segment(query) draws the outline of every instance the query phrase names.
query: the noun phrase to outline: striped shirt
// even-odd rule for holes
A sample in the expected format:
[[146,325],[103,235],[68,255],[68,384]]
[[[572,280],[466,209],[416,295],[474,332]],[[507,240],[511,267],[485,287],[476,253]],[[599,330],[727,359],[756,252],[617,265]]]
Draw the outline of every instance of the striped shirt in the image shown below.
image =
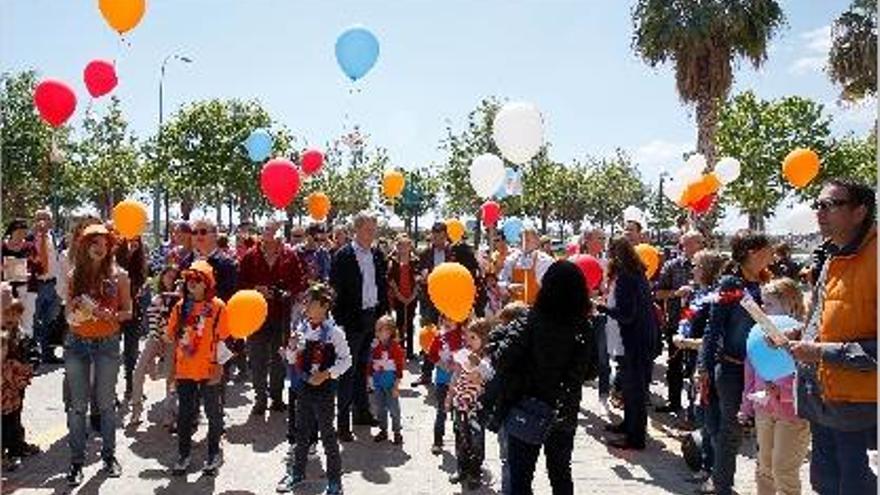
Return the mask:
[[147,315],[149,332],[149,336],[155,338],[161,338],[167,329],[168,321],[171,312],[176,303],[180,300],[180,294],[176,292],[164,292],[153,297],[150,305],[147,310]]

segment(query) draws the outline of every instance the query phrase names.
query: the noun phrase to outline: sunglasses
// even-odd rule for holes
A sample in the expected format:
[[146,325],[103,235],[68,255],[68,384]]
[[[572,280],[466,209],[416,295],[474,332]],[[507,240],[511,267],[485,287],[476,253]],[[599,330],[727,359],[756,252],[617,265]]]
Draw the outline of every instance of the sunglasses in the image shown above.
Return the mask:
[[213,234],[215,230],[202,228],[203,229],[197,229],[192,232],[196,235],[204,236],[206,235]]
[[813,202],[811,206],[813,210],[819,211],[830,210],[836,209],[842,206],[852,204],[850,200],[827,198],[825,199],[818,199]]

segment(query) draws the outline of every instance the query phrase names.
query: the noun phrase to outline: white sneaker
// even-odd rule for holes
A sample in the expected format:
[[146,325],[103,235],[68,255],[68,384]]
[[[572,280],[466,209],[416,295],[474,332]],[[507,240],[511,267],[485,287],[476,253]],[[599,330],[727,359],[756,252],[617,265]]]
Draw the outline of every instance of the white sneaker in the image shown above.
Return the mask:
[[610,416],[610,411],[608,405],[608,396],[601,396],[599,399],[600,415],[606,418]]
[[189,467],[191,459],[189,456],[179,458],[172,468],[172,473],[176,475],[181,475],[186,473]]

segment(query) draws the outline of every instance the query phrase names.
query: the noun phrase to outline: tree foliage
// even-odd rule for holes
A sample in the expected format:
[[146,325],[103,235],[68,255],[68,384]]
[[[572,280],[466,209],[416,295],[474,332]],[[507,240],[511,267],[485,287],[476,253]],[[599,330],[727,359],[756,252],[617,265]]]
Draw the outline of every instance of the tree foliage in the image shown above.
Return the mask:
[[876,94],[877,74],[877,4],[875,0],[854,0],[849,9],[838,17],[831,26],[832,44],[830,52],[828,69],[832,80],[841,86],[841,97],[845,100],[857,100],[865,96]]

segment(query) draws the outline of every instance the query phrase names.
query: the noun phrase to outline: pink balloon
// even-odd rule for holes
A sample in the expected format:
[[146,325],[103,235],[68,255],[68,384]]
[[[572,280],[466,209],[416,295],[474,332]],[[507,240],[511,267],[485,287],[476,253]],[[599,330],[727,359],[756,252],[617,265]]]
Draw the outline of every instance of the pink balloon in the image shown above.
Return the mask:
[[322,167],[324,159],[323,155],[320,151],[312,149],[305,152],[301,158],[301,165],[303,173],[307,175],[312,175],[318,173]]
[[588,289],[594,292],[599,286],[603,277],[603,270],[599,261],[594,257],[590,255],[581,254],[573,257],[569,260],[577,265],[584,275]]
[[262,191],[271,204],[278,209],[285,209],[297,195],[300,185],[300,179],[298,171],[291,161],[284,159],[276,158],[266,163],[261,172],[260,183]]
[[104,60],[93,60],[84,68],[84,81],[88,91],[92,97],[97,98],[109,93],[117,86],[118,81],[114,66],[111,62]]
[[568,256],[573,256],[578,254],[579,248],[578,244],[573,242],[566,244],[566,252]]
[[57,128],[62,125],[68,120],[75,110],[77,101],[76,96],[72,89],[64,82],[52,79],[45,79],[36,86],[33,98],[36,107],[41,117],[52,126]]
[[487,226],[495,226],[500,218],[501,216],[501,207],[496,201],[487,201],[481,206],[482,220],[483,224]]

